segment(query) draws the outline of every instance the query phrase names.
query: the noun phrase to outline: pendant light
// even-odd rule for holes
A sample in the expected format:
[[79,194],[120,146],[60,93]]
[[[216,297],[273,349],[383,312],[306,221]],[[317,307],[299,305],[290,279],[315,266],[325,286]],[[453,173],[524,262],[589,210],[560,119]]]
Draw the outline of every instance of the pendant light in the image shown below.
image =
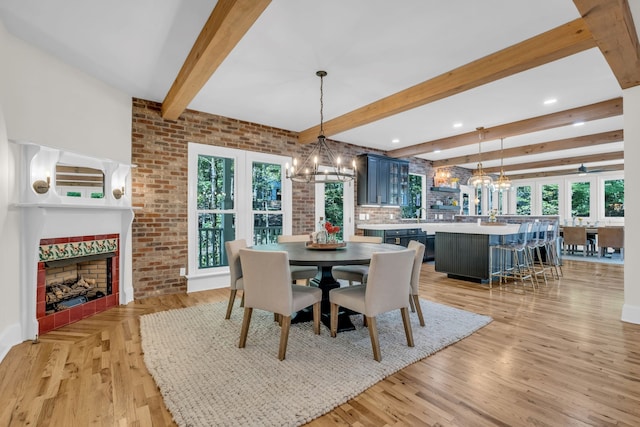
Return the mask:
[[510,190],[512,184],[508,177],[504,175],[503,166],[503,138],[501,138],[501,157],[500,174],[498,179],[495,183],[495,188],[500,191]]
[[485,174],[482,167],[481,158],[481,144],[483,137],[483,133],[484,127],[478,127],[477,129],[479,137],[479,151],[477,168],[467,182],[468,185],[477,188],[487,187],[493,185],[493,180],[491,176]]
[[[286,177],[296,182],[313,183],[346,182],[354,179],[356,166],[355,159],[352,162],[352,170],[348,170],[342,163],[340,156],[335,155],[328,145],[324,136],[323,121],[323,78],[327,75],[327,71],[317,71],[316,74],[320,79],[320,134],[316,143],[311,152],[301,164],[295,157],[292,165],[286,164]],[[319,163],[329,161],[329,166],[320,168]]]

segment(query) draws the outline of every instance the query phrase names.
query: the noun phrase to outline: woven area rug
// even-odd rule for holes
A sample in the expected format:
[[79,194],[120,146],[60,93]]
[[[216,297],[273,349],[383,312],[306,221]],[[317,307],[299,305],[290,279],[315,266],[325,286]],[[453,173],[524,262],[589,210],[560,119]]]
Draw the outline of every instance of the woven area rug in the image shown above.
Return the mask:
[[306,423],[361,393],[372,385],[408,365],[428,356],[465,337],[491,322],[492,318],[424,300],[420,300],[427,326],[420,327],[415,313],[411,313],[415,347],[407,347],[399,310],[378,316],[382,362],[374,362],[368,331],[362,324],[362,316],[351,316],[357,330],[339,333],[337,338],[331,338],[328,329],[322,325],[320,336],[314,335],[311,323],[292,324],[285,361],[277,359],[280,330],[271,313],[254,310],[246,348],[238,349],[243,310],[237,303],[230,320],[224,320],[226,302],[202,305],[141,316],[141,332],[145,363],[160,389],[166,404],[178,425],[183,426],[294,426]]

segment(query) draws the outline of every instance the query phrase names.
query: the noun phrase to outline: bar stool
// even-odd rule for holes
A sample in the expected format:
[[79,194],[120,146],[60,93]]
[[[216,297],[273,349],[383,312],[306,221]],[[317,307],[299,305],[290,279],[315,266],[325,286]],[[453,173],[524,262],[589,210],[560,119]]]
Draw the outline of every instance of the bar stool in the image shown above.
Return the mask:
[[531,237],[527,242],[526,248],[529,253],[529,258],[531,261],[531,271],[535,281],[539,284],[538,276],[542,274],[546,287],[548,284],[546,273],[549,268],[548,268],[543,261],[542,257],[541,248],[545,248],[545,242],[544,233],[546,232],[547,222],[541,221],[532,223],[532,228]]
[[555,271],[555,278],[559,279],[563,275],[561,262],[558,249],[560,244],[559,241],[561,238],[559,235],[559,221],[556,220],[547,224],[547,230],[545,234],[545,243],[546,263],[551,267],[552,277]]
[[498,260],[499,268],[497,273],[492,275],[497,275],[500,279],[500,286],[509,279],[522,282],[524,288],[525,280],[529,279],[534,290],[537,287],[532,272],[532,260],[526,243],[531,239],[533,223],[529,222],[523,222],[520,225],[516,239],[499,245],[493,246],[498,253]]

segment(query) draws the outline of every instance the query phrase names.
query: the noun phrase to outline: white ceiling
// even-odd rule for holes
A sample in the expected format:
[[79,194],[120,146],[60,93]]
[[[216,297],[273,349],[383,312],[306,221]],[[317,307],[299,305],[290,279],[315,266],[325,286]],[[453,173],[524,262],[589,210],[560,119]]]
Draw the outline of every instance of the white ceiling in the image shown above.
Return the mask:
[[[328,120],[580,17],[572,0],[400,0],[392,2],[388,0],[274,0],[190,104],[188,108],[299,132],[320,123],[318,69],[329,72],[324,81],[324,118]],[[216,2],[203,0],[115,0],[94,3],[84,0],[0,0],[0,18],[9,32],[134,97],[162,102],[193,44]],[[468,91],[328,138],[385,151],[472,131],[479,126],[490,127],[620,97],[623,92],[599,50],[593,49]],[[504,139],[507,148],[624,128],[621,116],[587,123],[579,127],[570,126]],[[622,150],[622,142],[528,157],[526,162]],[[419,156],[433,161],[478,152],[475,145]],[[482,152],[499,150],[501,141],[484,141]],[[629,1],[637,26],[640,19],[640,1]],[[499,160],[482,162],[485,167],[499,166]],[[542,102],[553,97],[559,101],[547,107]],[[522,159],[505,159],[505,165],[519,163]],[[600,166],[616,162],[597,162],[586,166]],[[464,124],[459,129],[452,126],[457,122]],[[392,145],[394,137],[401,141]]]

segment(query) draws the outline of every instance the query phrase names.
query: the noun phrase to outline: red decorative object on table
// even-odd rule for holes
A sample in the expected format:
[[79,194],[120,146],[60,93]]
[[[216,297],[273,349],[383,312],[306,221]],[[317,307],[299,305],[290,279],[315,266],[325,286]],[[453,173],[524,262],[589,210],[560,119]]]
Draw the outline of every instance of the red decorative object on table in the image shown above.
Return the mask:
[[332,225],[330,222],[326,221],[324,227],[328,234],[328,241],[332,242],[336,242],[336,234],[340,231],[340,227]]

